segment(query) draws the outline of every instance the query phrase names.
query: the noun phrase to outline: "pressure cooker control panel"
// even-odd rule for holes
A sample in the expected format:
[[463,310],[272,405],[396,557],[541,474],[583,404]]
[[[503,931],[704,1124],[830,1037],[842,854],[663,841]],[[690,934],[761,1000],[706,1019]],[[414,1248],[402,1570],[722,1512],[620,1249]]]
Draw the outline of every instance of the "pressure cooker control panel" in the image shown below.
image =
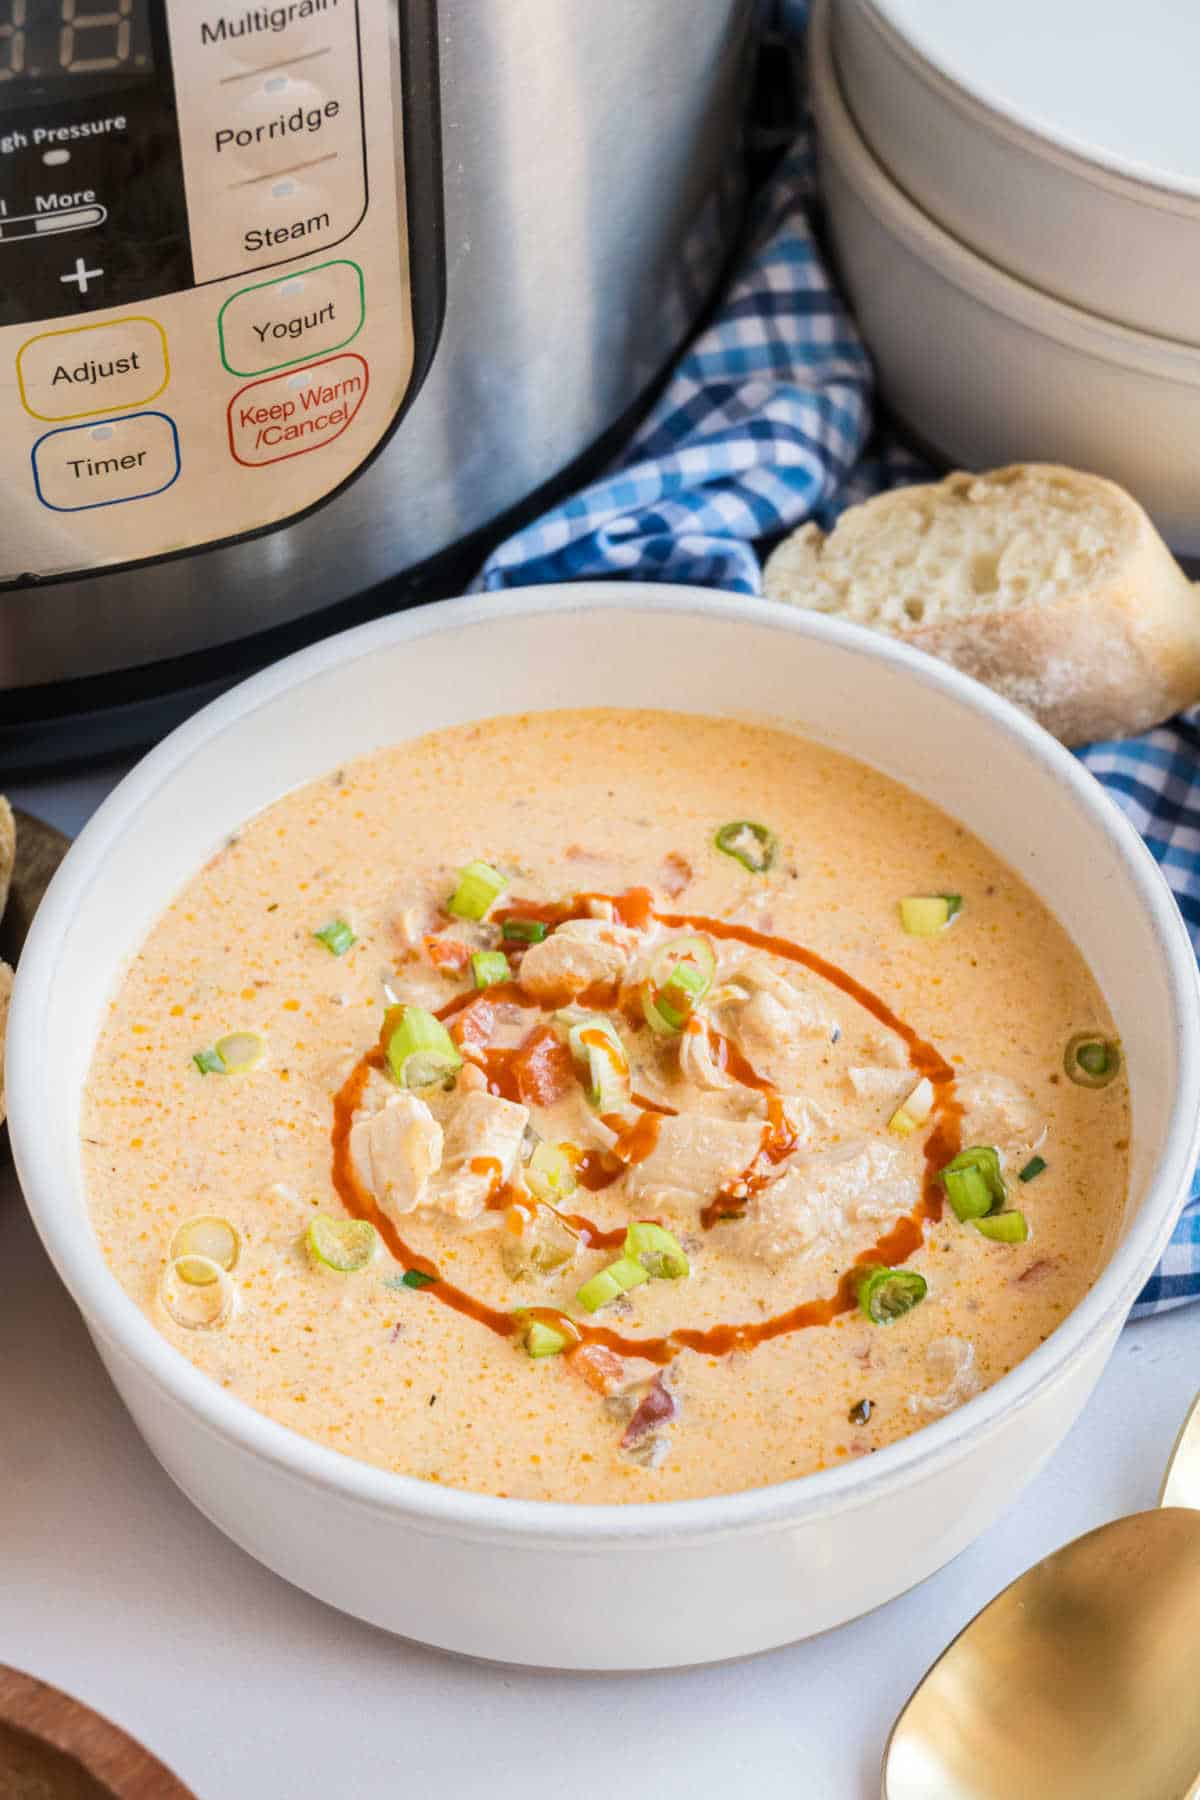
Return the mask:
[[322,500],[357,470],[393,424],[412,378],[413,344],[403,172],[396,0],[276,0],[221,6],[206,0],[0,0],[0,481],[6,501],[0,535],[0,581],[58,575],[183,550],[275,524]]

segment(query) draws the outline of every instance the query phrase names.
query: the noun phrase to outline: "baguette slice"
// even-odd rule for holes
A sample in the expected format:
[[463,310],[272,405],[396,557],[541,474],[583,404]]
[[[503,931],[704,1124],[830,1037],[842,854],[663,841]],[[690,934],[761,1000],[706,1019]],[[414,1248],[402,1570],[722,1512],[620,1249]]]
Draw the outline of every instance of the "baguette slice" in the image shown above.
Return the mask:
[[3,1124],[6,1114],[4,1068],[4,1046],[10,997],[14,971],[6,964],[0,961],[0,1124]]
[[4,796],[0,794],[0,918],[4,911],[15,861],[15,821],[10,804]]
[[1118,486],[1104,479],[1052,465],[1027,464],[978,475],[956,472],[937,483],[895,489],[845,511],[828,537],[810,523],[781,544],[766,564],[766,596],[877,628],[949,662],[1017,703],[1067,745],[1138,733],[1200,699],[1200,593],[1181,571],[1140,506]]

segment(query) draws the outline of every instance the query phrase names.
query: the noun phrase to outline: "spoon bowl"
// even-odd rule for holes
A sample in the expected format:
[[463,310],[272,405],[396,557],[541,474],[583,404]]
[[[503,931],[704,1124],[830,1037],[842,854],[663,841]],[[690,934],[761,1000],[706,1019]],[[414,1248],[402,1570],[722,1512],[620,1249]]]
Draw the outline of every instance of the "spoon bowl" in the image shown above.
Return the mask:
[[1198,1397],[1180,1433],[1164,1480],[1161,1507],[1101,1526],[1044,1559],[1004,1590],[959,1635],[925,1677],[896,1721],[884,1757],[883,1800],[1168,1800],[1190,1800],[1200,1793],[1200,1707],[1196,1706],[1195,1659],[1200,1647],[1200,1509],[1200,1412]]

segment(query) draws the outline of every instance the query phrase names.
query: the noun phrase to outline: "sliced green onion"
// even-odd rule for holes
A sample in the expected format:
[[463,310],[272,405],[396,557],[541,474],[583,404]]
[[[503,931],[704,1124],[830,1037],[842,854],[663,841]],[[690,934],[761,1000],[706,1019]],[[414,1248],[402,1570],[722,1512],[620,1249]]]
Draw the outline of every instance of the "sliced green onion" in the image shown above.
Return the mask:
[[171,1259],[165,1267],[159,1288],[159,1297],[164,1309],[175,1322],[186,1329],[213,1329],[222,1326],[231,1316],[235,1301],[235,1290],[225,1270],[216,1262],[195,1253]]
[[507,887],[506,879],[492,866],[481,860],[474,860],[460,870],[458,885],[447,903],[447,911],[460,918],[476,921],[484,919],[487,913]]
[[374,1226],[367,1221],[326,1217],[319,1214],[310,1224],[306,1237],[308,1250],[315,1261],[340,1273],[358,1273],[370,1265],[379,1250],[379,1235]]
[[701,975],[706,992],[714,977],[717,963],[716,953],[710,939],[696,934],[689,934],[671,940],[660,947],[651,962],[649,973],[651,984],[657,988],[667,986],[680,966],[692,967]]
[[860,1311],[875,1324],[888,1325],[911,1310],[927,1296],[928,1285],[924,1277],[909,1268],[894,1269],[876,1266],[866,1269],[857,1282],[857,1294]]
[[577,1290],[576,1301],[589,1312],[593,1312],[616,1299],[631,1289],[649,1280],[650,1274],[640,1261],[628,1256],[622,1257],[590,1278]]
[[1064,1056],[1065,1072],[1078,1085],[1093,1088],[1107,1087],[1119,1072],[1121,1059],[1119,1042],[1088,1033],[1077,1035],[1070,1040]]
[[608,1018],[600,1014],[590,1014],[572,1025],[568,1035],[569,1046],[577,1062],[585,1071],[585,1091],[590,1104],[601,1113],[618,1111],[628,1098],[629,1070],[624,1047],[617,1031]]
[[738,820],[722,826],[715,835],[714,844],[719,851],[736,859],[750,872],[758,874],[765,873],[774,865],[777,849],[777,839],[767,827],[754,821]]
[[1023,1183],[1027,1183],[1037,1178],[1048,1166],[1045,1160],[1039,1155],[1034,1155],[1021,1170],[1018,1179]]
[[623,1257],[637,1260],[654,1278],[675,1280],[685,1277],[690,1273],[690,1263],[681,1245],[671,1232],[649,1220],[632,1223],[627,1231],[623,1247]]
[[193,1060],[202,1075],[213,1074],[223,1074],[228,1073],[224,1059],[218,1050],[214,1046],[193,1054]]
[[533,944],[542,942],[548,936],[549,928],[545,922],[535,919],[517,917],[504,920],[502,926],[502,938],[506,941]]
[[975,1228],[988,1239],[998,1242],[1013,1244],[1026,1242],[1030,1232],[1023,1212],[1014,1209],[1001,1211],[973,1221]]
[[313,933],[314,938],[322,943],[336,957],[340,957],[346,953],[358,939],[348,923],[340,919],[333,919],[320,929]]
[[511,975],[511,970],[506,956],[501,951],[481,951],[471,954],[470,961],[475,987],[481,989],[508,981]]
[[980,1218],[1002,1206],[1007,1196],[1007,1188],[1002,1174],[998,1149],[991,1146],[972,1146],[964,1150],[939,1172],[937,1178],[942,1184],[957,1218],[962,1222]]
[[423,1271],[414,1268],[406,1270],[400,1278],[400,1285],[413,1290],[419,1290],[435,1284],[437,1278]]
[[936,935],[948,925],[953,917],[962,910],[963,898],[955,893],[925,896],[908,896],[898,903],[903,930],[912,935],[925,936]]
[[[521,1341],[528,1355],[534,1359],[560,1354],[572,1344],[578,1342],[581,1334],[576,1326],[564,1315],[558,1315],[559,1321],[557,1325],[535,1318],[530,1318],[523,1331]],[[529,1317],[525,1309],[518,1309],[514,1314],[515,1319],[523,1320]]]
[[697,936],[688,936],[673,940],[661,948],[651,963],[649,979],[642,989],[642,1007],[647,1022],[659,1035],[676,1035],[683,1030],[695,1007],[710,989],[716,968],[716,954],[708,939]]
[[934,1089],[930,1080],[923,1077],[900,1106],[893,1114],[888,1123],[888,1129],[899,1136],[908,1136],[928,1121],[934,1105]]
[[427,1010],[416,1006],[402,1004],[388,1008],[385,1014],[382,1040],[392,1076],[399,1086],[410,1089],[422,1088],[438,1083],[446,1084],[462,1064],[462,1057],[443,1023]]
[[178,1228],[171,1242],[168,1254],[171,1260],[194,1257],[210,1261],[227,1271],[232,1270],[238,1259],[241,1238],[229,1220],[213,1215],[202,1215],[188,1220]]
[[574,1164],[561,1146],[544,1141],[537,1145],[524,1169],[525,1184],[538,1200],[553,1204],[570,1196],[578,1185]]
[[525,1333],[524,1344],[529,1357],[534,1359],[559,1354],[567,1347],[568,1339],[563,1333],[541,1321],[532,1320]]
[[265,1039],[259,1033],[246,1031],[231,1033],[218,1040],[215,1046],[215,1052],[222,1060],[225,1072],[231,1074],[241,1074],[250,1072],[262,1062],[266,1049]]

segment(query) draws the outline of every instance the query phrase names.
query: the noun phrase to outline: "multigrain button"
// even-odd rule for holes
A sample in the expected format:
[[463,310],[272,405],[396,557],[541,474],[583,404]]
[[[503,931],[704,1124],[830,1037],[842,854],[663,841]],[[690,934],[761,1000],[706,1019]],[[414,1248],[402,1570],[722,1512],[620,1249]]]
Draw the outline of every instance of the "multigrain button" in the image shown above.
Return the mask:
[[144,411],[91,424],[58,429],[44,434],[32,447],[34,485],[41,504],[56,511],[79,511],[151,497],[171,486],[180,474],[179,436],[173,421],[160,411]]
[[226,301],[217,319],[221,357],[226,368],[235,375],[262,374],[341,349],[359,333],[364,320],[364,291],[362,271],[354,261],[338,259],[241,290]]
[[57,421],[84,418],[146,403],[164,391],[170,376],[166,335],[159,323],[148,316],[131,316],[44,333],[28,339],[17,352],[16,367],[19,392],[25,410],[38,420]]
[[287,374],[279,374],[248,384],[235,394],[228,407],[228,427],[231,455],[244,466],[258,466],[319,450],[345,432],[364,400],[369,381],[368,364],[358,353],[344,353]]

